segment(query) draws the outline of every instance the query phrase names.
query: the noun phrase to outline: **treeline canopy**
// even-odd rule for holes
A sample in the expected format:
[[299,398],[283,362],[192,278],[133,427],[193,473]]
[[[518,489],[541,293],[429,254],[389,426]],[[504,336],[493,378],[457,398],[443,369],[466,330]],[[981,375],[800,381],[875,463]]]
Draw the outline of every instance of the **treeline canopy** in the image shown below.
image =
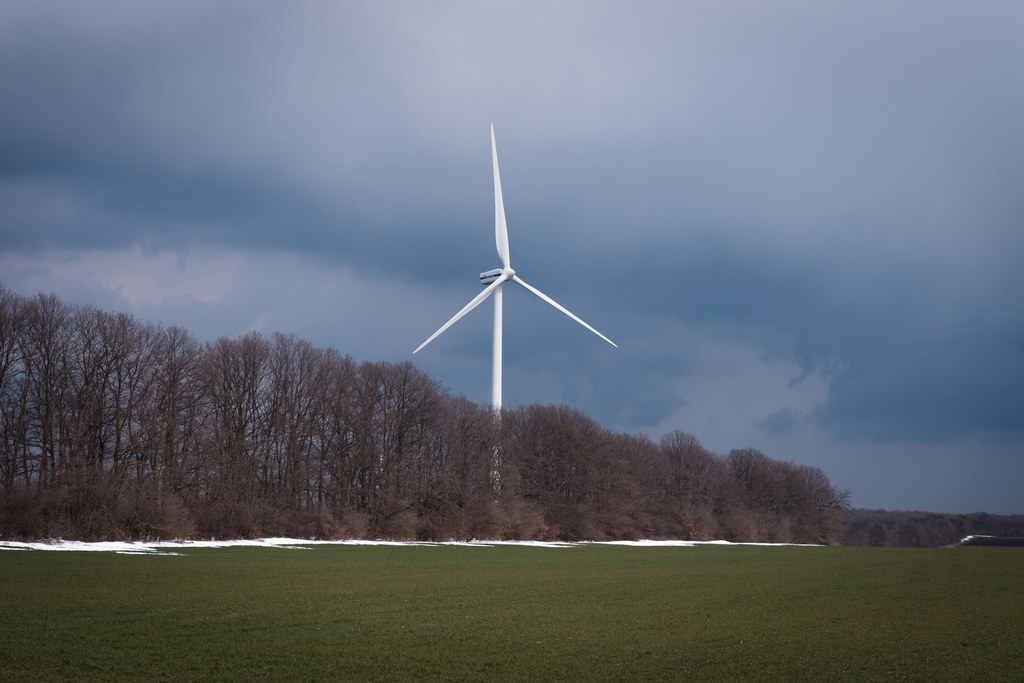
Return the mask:
[[181,328],[146,325],[127,315],[67,304],[52,295],[22,297],[0,286],[0,493],[0,535],[7,537],[129,538],[287,535],[309,537],[577,539],[679,538],[831,543],[841,536],[848,492],[834,488],[820,469],[771,459],[754,449],[734,450],[724,457],[708,451],[692,436],[677,431],[660,440],[609,431],[571,407],[532,405],[503,411],[497,421],[489,409],[452,395],[410,363],[354,362],[351,358],[291,336],[250,334],[201,344]]

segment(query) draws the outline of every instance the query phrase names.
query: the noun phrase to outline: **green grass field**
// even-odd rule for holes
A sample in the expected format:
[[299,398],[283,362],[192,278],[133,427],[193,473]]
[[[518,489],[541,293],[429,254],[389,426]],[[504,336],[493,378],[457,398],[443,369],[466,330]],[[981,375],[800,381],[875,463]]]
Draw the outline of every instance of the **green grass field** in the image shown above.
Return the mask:
[[182,556],[131,556],[106,553],[0,551],[0,680],[608,680],[935,681],[1022,680],[1024,668],[1024,548],[915,549],[698,546],[694,548],[583,545],[574,548],[319,546],[306,550],[255,548],[185,549]]

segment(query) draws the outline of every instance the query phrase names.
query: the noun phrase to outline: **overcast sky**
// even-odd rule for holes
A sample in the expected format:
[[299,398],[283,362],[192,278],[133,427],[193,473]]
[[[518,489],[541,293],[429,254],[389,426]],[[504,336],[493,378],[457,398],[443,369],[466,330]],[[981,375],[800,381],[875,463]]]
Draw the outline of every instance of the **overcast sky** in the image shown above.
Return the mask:
[[199,339],[280,330],[364,360],[413,361],[454,393],[489,401],[491,305],[483,305],[414,357],[411,351],[479,291],[478,273],[496,266],[489,125],[496,129],[513,264],[519,274],[619,343],[612,348],[519,288],[505,288],[505,405],[567,402],[612,429],[659,437],[672,429],[691,433],[717,453],[752,446],[775,458],[819,466],[862,507],[1024,514],[1024,94],[1024,2],[551,2],[7,2],[0,3],[0,283],[24,295],[53,291],[64,299],[188,329]]

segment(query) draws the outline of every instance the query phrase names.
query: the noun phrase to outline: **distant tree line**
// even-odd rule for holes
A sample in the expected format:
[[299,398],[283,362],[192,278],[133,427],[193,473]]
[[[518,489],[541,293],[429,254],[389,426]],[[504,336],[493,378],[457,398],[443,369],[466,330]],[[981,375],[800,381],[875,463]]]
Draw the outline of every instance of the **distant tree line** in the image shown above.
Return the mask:
[[[939,547],[957,545],[966,537],[974,535],[995,537],[995,539],[1019,539],[1024,537],[1024,515],[996,515],[987,513],[955,514],[927,512],[855,509],[850,511],[848,527],[841,539],[842,544],[859,545],[917,547]],[[990,545],[1010,545],[994,539],[986,543]]]
[[498,421],[487,408],[445,392],[438,383],[410,363],[355,362],[349,357],[290,336],[250,334],[201,344],[181,328],[144,324],[127,315],[67,304],[52,295],[22,297],[0,286],[0,537],[134,538],[295,536],[306,537],[576,539],[680,538],[835,543],[844,535],[848,492],[834,488],[820,468],[774,460],[753,449],[734,450],[722,457],[707,450],[693,436],[676,431],[660,440],[609,431],[578,411],[563,405],[533,405],[503,410]]

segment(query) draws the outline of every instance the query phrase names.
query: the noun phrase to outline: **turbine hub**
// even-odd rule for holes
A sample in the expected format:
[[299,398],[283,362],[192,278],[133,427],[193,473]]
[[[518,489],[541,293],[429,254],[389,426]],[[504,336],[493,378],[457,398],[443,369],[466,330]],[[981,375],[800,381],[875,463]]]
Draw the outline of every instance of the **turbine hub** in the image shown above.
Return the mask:
[[511,280],[516,274],[515,270],[510,267],[503,269],[503,273],[507,279]]

